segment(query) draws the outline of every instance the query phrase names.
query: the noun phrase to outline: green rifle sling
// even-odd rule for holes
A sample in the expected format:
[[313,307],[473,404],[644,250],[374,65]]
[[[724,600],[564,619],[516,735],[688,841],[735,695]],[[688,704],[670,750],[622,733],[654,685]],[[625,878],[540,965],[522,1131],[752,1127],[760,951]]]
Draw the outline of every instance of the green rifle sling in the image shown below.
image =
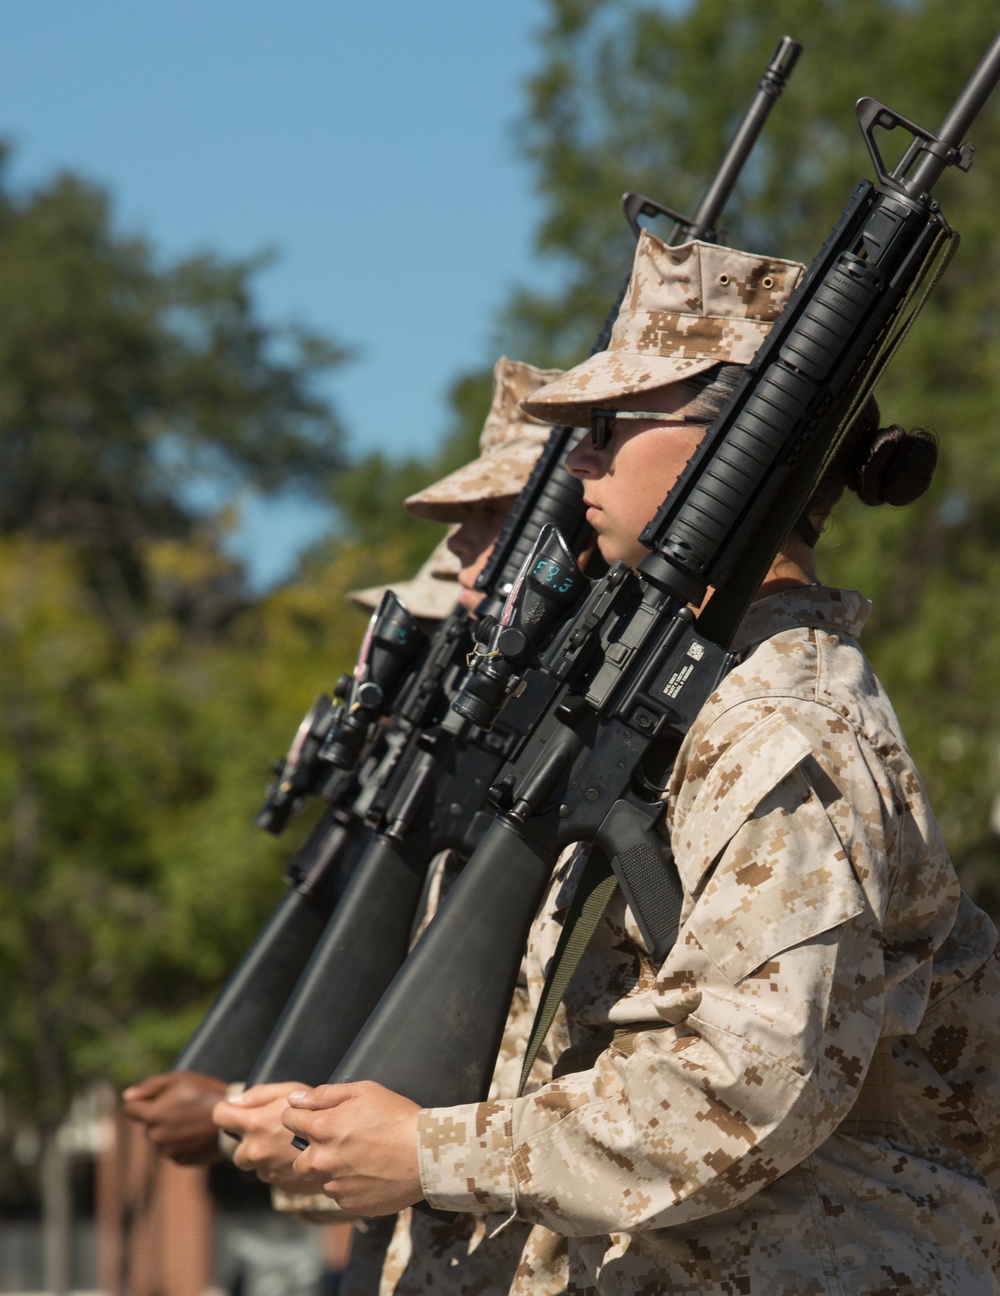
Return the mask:
[[605,854],[596,847],[590,851],[568,910],[558,944],[550,964],[529,1040],[520,1078],[518,1096],[522,1095],[542,1043],[551,1025],[558,1007],[590,941],[618,885],[617,879]]

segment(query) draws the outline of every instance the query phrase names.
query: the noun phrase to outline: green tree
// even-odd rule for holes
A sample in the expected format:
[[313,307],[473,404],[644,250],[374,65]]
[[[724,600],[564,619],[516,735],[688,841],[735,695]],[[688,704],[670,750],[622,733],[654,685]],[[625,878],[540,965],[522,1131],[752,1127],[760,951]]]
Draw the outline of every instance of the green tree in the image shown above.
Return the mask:
[[339,473],[332,493],[338,509],[337,532],[317,544],[307,563],[338,567],[346,561],[356,572],[358,585],[367,586],[410,577],[442,536],[442,527],[409,516],[402,507],[404,498],[477,456],[478,440],[491,398],[492,366],[459,377],[449,390],[447,427],[438,449],[424,456],[393,461],[378,451],[361,457]]
[[100,593],[119,632],[126,633],[145,597],[141,546],[153,538],[188,535],[193,519],[183,486],[197,472],[265,490],[288,485],[325,496],[343,458],[339,423],[316,390],[316,377],[345,358],[343,350],[309,330],[265,325],[255,314],[252,279],[266,257],[230,263],[208,254],[162,266],[145,240],[112,229],[104,192],[68,174],[26,195],[13,193],[0,171],[0,533],[65,538],[84,556],[86,577]]
[[317,389],[318,376],[345,357],[343,349],[309,330],[280,328],[259,318],[252,281],[262,259],[230,263],[209,255],[163,265],[145,241],[114,229],[104,193],[79,179],[64,175],[30,193],[15,193],[0,174],[0,822],[0,970],[8,993],[0,1028],[0,1079],[8,1118],[36,1124],[47,1148],[74,1092],[97,1076],[125,1080],[166,1063],[281,891],[280,873],[291,848],[252,827],[271,759],[284,749],[302,711],[351,661],[364,619],[335,607],[353,569],[317,573],[299,589],[254,601],[221,544],[225,515],[205,520],[192,505],[187,487],[193,473],[209,473],[233,487],[326,491],[342,459],[339,422]]

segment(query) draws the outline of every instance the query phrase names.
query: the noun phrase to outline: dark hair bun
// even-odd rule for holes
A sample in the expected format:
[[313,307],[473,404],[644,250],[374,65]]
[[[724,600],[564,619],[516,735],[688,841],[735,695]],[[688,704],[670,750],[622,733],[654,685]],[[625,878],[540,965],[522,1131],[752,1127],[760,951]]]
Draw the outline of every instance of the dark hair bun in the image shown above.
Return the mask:
[[885,503],[896,506],[909,505],[924,494],[931,482],[937,461],[937,445],[934,437],[929,431],[919,428],[909,431],[897,424],[878,431],[872,442],[868,457],[849,484],[863,502],[873,506]]

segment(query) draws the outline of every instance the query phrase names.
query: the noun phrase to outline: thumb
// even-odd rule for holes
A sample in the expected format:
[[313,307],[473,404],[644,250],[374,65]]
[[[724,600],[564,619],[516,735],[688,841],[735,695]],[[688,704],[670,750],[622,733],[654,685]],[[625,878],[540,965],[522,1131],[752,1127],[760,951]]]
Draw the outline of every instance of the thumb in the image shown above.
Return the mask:
[[154,1097],[169,1083],[170,1075],[166,1073],[145,1078],[126,1088],[122,1093],[122,1098],[126,1101],[131,1101],[147,1099]]
[[337,1107],[353,1096],[357,1086],[352,1084],[326,1084],[305,1090],[293,1090],[286,1095],[289,1106],[302,1110],[323,1110]]

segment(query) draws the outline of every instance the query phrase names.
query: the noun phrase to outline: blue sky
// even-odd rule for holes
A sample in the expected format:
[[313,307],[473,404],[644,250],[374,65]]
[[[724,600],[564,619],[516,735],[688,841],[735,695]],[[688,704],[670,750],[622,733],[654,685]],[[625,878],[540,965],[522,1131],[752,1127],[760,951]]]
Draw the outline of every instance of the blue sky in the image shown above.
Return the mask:
[[[544,0],[507,0],[501,7],[456,0],[417,5],[400,0],[169,0],[6,0],[0,50],[0,133],[14,142],[13,180],[27,186],[64,167],[83,173],[111,190],[118,227],[143,233],[168,258],[207,248],[232,257],[273,246],[280,256],[258,279],[260,311],[268,319],[305,321],[358,348],[358,359],[331,379],[329,390],[347,421],[353,447],[402,452],[428,449],[446,428],[445,392],[457,373],[493,359],[492,321],[512,282],[534,274],[530,243],[540,212],[529,168],[517,155],[511,128],[523,105],[522,82],[536,64],[535,34],[546,16]],[[260,585],[285,576],[297,547],[314,536],[322,518],[296,501],[267,507],[251,501],[238,543]]]

